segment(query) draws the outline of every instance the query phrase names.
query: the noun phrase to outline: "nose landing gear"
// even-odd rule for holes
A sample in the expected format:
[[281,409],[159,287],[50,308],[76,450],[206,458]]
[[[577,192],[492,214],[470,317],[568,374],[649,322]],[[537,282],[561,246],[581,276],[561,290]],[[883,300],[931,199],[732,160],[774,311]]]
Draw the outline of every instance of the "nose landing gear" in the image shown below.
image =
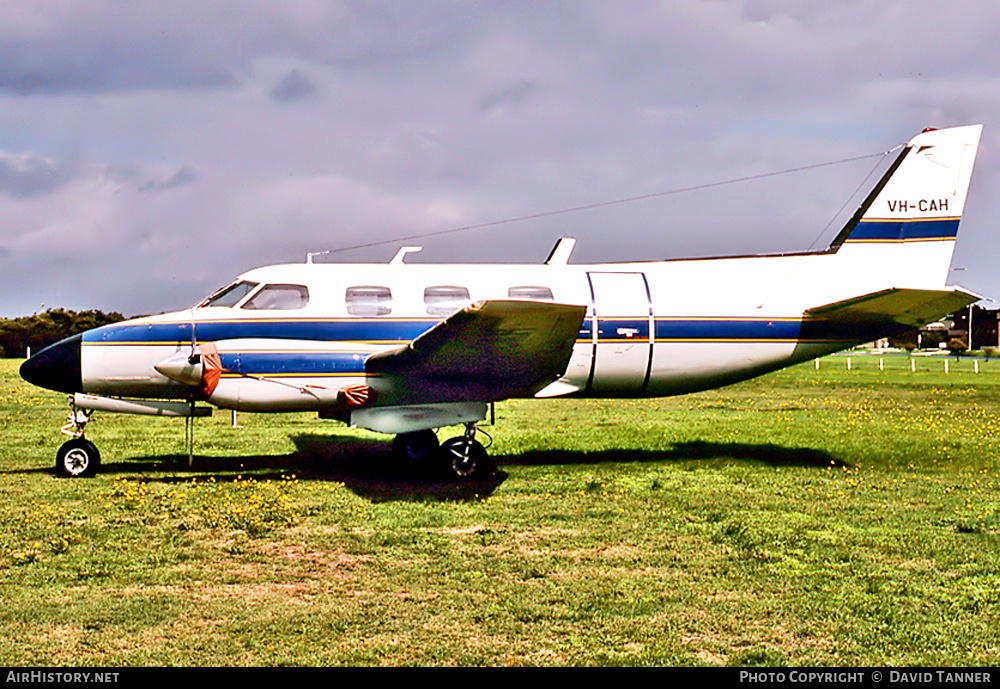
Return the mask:
[[96,446],[84,438],[84,429],[90,418],[89,413],[78,409],[73,403],[67,423],[61,430],[64,434],[71,436],[70,440],[66,442],[59,448],[56,457],[55,471],[58,476],[70,478],[89,478],[95,476],[100,466],[100,453]]

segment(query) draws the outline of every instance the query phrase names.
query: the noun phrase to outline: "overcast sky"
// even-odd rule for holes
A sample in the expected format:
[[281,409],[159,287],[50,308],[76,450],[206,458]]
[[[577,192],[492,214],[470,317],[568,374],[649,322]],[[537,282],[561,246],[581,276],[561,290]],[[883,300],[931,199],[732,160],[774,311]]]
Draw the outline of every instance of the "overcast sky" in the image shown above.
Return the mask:
[[[303,261],[309,251],[340,250],[326,260],[387,262],[403,243],[426,247],[409,261],[542,262],[558,236],[578,238],[574,263],[793,250],[824,247],[861,199],[853,196],[880,157],[677,194],[664,192],[882,153],[926,128],[983,123],[984,137],[953,265],[952,281],[1000,302],[1000,48],[1000,9],[987,2],[760,0],[363,2],[342,1],[144,2],[13,0],[0,4],[0,316],[26,315],[46,308],[99,309],[133,315],[185,308],[239,273],[262,264]],[[390,240],[645,195],[655,198],[415,240]]]

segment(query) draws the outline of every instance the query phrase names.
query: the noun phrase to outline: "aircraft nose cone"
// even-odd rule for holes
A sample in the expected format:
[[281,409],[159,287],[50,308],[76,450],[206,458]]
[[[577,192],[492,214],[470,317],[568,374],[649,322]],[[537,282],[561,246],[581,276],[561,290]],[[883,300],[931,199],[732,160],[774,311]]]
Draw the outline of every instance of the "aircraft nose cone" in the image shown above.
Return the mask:
[[56,343],[42,350],[23,363],[20,368],[21,378],[34,385],[59,392],[71,393],[82,392],[81,353],[82,333]]

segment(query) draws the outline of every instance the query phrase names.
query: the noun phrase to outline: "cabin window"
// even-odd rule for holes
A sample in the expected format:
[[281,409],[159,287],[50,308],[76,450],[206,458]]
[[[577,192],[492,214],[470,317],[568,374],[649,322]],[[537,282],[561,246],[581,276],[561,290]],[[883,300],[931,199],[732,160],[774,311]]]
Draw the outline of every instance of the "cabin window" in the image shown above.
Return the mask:
[[382,316],[391,313],[391,292],[388,287],[376,286],[356,286],[347,288],[345,296],[348,314],[356,316],[367,317]]
[[508,289],[508,297],[514,299],[520,299],[540,301],[554,301],[552,290],[548,287],[542,286],[515,286]]
[[255,282],[241,281],[227,286],[219,290],[200,304],[199,307],[233,307],[259,284]]
[[263,287],[244,304],[241,308],[251,310],[290,310],[303,309],[309,302],[309,293],[307,288],[301,285],[281,284],[268,284]]
[[432,286],[424,289],[424,300],[427,314],[435,316],[449,316],[466,306],[470,301],[470,296],[467,288],[460,286]]

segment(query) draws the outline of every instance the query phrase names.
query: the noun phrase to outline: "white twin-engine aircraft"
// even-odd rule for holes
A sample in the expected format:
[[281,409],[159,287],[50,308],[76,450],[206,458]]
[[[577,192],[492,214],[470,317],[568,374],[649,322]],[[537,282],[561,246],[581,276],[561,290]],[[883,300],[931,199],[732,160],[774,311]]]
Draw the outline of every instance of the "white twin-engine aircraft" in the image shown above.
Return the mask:
[[[979,296],[947,284],[951,258],[981,133],[980,125],[922,132],[910,141],[830,246],[822,250],[776,255],[585,265],[568,264],[574,240],[563,238],[543,265],[406,265],[405,254],[419,247],[404,247],[388,265],[341,265],[312,263],[253,269],[191,309],[104,326],[63,340],[36,354],[21,366],[21,376],[33,384],[72,395],[71,439],[57,453],[57,472],[67,476],[92,476],[100,463],[98,449],[83,437],[83,427],[93,410],[189,417],[211,414],[211,407],[256,412],[316,411],[321,417],[395,436],[393,452],[409,459],[435,458],[455,480],[483,477],[495,468],[475,434],[494,400],[537,397],[656,397],[716,388],[925,324],[978,300]],[[435,429],[464,424],[466,432],[439,444]]]

